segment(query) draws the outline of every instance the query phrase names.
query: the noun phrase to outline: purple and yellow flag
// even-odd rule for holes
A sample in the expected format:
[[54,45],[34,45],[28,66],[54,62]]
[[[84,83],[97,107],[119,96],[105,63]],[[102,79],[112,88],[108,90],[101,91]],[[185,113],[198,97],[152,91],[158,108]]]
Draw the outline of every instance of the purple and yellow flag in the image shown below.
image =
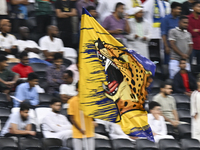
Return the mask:
[[148,123],[147,114],[143,106],[147,96],[147,88],[150,84],[150,80],[149,76],[154,75],[155,69],[155,65],[151,61],[132,50],[128,50],[118,41],[111,35],[83,8],[83,12],[81,20],[81,29],[79,53],[79,66],[80,76],[79,87],[80,105],[85,115],[95,118],[117,123],[127,135],[139,137],[145,137],[151,141],[154,141],[151,129]]

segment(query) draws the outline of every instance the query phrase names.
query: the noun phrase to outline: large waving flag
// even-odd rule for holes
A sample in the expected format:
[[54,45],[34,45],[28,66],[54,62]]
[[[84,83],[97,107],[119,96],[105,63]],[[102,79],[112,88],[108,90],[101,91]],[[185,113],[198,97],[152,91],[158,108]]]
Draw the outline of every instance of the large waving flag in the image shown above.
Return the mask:
[[118,41],[114,38],[83,8],[83,12],[81,20],[81,29],[79,53],[79,69],[80,73],[79,90],[80,104],[81,108],[85,114],[91,117],[113,122],[114,122],[120,125],[122,129],[127,135],[139,137],[145,137],[150,140],[154,141],[151,129],[147,120],[147,113],[144,109],[143,105],[147,96],[147,92],[146,90],[150,83],[150,79],[149,76],[154,75],[155,69],[155,65],[151,61],[132,50],[128,50]]

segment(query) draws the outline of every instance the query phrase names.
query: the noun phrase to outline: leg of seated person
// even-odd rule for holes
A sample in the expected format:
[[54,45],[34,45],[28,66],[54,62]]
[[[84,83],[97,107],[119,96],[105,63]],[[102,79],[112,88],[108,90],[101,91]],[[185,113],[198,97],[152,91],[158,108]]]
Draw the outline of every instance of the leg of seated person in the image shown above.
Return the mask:
[[44,60],[43,60],[36,58],[30,58],[29,61],[29,63],[43,63],[49,66],[53,65],[51,63]]

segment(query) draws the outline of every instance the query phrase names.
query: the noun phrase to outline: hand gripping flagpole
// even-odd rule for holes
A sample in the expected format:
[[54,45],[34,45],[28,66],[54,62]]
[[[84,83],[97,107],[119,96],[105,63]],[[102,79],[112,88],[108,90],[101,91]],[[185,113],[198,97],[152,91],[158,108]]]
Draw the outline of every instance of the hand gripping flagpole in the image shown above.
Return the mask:
[[[81,127],[85,132],[86,130],[85,123],[83,110],[82,112],[80,109],[80,115],[81,123]],[[88,148],[88,144],[86,134],[83,134],[83,142],[85,145],[85,150],[90,150]]]

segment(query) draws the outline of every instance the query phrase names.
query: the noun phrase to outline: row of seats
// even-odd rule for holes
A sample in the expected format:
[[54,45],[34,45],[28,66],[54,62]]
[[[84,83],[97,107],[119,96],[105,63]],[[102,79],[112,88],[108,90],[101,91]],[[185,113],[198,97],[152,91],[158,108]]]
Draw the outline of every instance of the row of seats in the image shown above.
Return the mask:
[[[135,144],[130,141],[126,139],[119,139],[111,140],[99,139],[95,139],[95,149],[98,150],[159,150],[189,150],[199,150],[200,148],[200,144],[198,140],[194,139],[182,139],[179,146],[178,141],[171,139],[163,139],[159,141],[158,145],[146,139],[140,139],[136,140]],[[31,138],[19,138],[18,144],[16,144],[12,138],[2,138],[4,137],[0,138],[0,149],[3,150],[18,150],[16,149],[25,150],[59,150],[62,146],[62,141],[58,139],[52,138],[45,138],[40,141],[39,139]],[[73,150],[72,138],[71,138],[66,141],[68,147],[72,150]]]

